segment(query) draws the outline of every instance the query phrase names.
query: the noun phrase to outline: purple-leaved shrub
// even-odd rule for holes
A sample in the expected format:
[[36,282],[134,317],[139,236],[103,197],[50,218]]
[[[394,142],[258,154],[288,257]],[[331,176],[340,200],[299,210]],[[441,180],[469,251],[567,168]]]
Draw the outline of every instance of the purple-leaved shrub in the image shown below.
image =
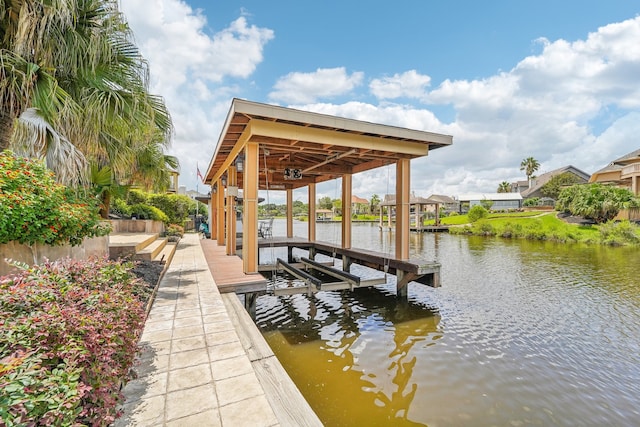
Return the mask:
[[144,304],[151,291],[130,270],[134,265],[98,258],[82,261],[66,259],[25,269],[14,275],[0,277],[0,392],[0,425],[109,425],[116,418],[116,405],[121,397],[120,385],[126,378],[138,348],[137,342],[144,324]]

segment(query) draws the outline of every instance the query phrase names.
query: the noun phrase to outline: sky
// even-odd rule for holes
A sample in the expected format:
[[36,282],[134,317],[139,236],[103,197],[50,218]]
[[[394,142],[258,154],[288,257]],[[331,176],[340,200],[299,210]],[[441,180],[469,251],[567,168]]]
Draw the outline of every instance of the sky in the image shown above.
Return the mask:
[[[411,163],[411,190],[418,196],[496,192],[501,181],[527,180],[519,165],[524,158],[533,157],[541,164],[537,175],[570,165],[590,174],[640,146],[640,2],[629,0],[542,0],[532,1],[494,0],[485,3],[474,0],[431,1],[277,0],[120,0],[120,7],[134,33],[135,42],[150,65],[150,92],[163,96],[171,114],[175,128],[169,153],[178,157],[181,165],[179,182],[189,190],[209,191],[197,176],[198,168],[205,175],[233,98],[237,98],[372,122],[453,135],[453,143]],[[368,199],[374,194],[381,196],[395,189],[395,168],[391,166],[353,176],[353,194]],[[318,185],[317,197],[340,198],[340,185],[333,181]],[[266,195],[271,203],[284,203],[285,193],[274,191]],[[295,190],[293,199],[306,201],[306,190]]]

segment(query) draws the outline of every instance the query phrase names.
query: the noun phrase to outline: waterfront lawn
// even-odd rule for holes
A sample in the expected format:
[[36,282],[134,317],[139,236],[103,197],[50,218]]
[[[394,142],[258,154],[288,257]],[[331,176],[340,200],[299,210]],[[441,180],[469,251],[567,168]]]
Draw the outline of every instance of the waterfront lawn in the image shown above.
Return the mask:
[[[525,211],[523,212],[511,212],[489,213],[487,219],[508,218],[528,218],[538,216],[542,214],[538,211]],[[440,220],[441,224],[446,225],[459,225],[470,224],[471,222],[469,219],[467,214],[462,215],[454,215],[446,217],[442,217]],[[425,225],[435,225],[435,219],[431,219],[426,221],[425,220]]]
[[474,223],[450,228],[449,233],[454,234],[467,234],[489,236],[496,236],[506,238],[523,238],[533,240],[545,240],[561,242],[577,242],[593,244],[622,245],[636,245],[640,243],[640,228],[628,221],[613,222],[597,225],[584,225],[567,223],[559,218],[553,213],[528,218],[518,217],[506,217],[480,220]]

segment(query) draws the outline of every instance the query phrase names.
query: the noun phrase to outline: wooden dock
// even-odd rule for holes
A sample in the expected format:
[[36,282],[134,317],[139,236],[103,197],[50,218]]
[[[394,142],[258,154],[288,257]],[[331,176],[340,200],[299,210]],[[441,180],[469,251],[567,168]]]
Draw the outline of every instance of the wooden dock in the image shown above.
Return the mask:
[[[351,263],[356,263],[371,268],[398,276],[399,288],[403,288],[408,282],[413,281],[433,287],[440,287],[440,264],[436,262],[416,259],[404,260],[399,260],[388,254],[359,248],[351,248],[347,249],[325,242],[312,242],[307,239],[299,238],[274,237],[269,239],[258,239],[258,260],[261,249],[286,247],[288,251],[288,262],[293,263],[292,249],[297,248],[309,251],[309,258],[313,259],[316,253],[322,254],[334,258],[338,257],[342,258],[344,271],[347,271]],[[273,270],[273,266],[264,265],[262,270]],[[237,249],[242,250],[242,243],[238,242]],[[295,267],[301,267],[295,263]]]
[[221,293],[236,293],[241,294],[259,292],[265,292],[267,288],[267,279],[260,274],[245,274],[243,271],[243,262],[241,258],[237,256],[227,256],[225,250],[225,246],[219,246],[216,240],[206,239],[201,239],[200,243],[206,258],[207,263],[218,288]]

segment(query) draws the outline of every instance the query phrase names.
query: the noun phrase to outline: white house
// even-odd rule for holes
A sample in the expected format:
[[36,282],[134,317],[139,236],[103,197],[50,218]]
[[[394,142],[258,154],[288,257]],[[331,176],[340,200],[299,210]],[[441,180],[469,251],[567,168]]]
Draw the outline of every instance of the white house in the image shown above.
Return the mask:
[[460,204],[460,213],[465,213],[472,207],[476,205],[481,205],[483,200],[485,200],[493,202],[491,209],[496,210],[521,209],[523,198],[520,193],[476,193],[474,194],[462,194],[458,196],[458,201]]

